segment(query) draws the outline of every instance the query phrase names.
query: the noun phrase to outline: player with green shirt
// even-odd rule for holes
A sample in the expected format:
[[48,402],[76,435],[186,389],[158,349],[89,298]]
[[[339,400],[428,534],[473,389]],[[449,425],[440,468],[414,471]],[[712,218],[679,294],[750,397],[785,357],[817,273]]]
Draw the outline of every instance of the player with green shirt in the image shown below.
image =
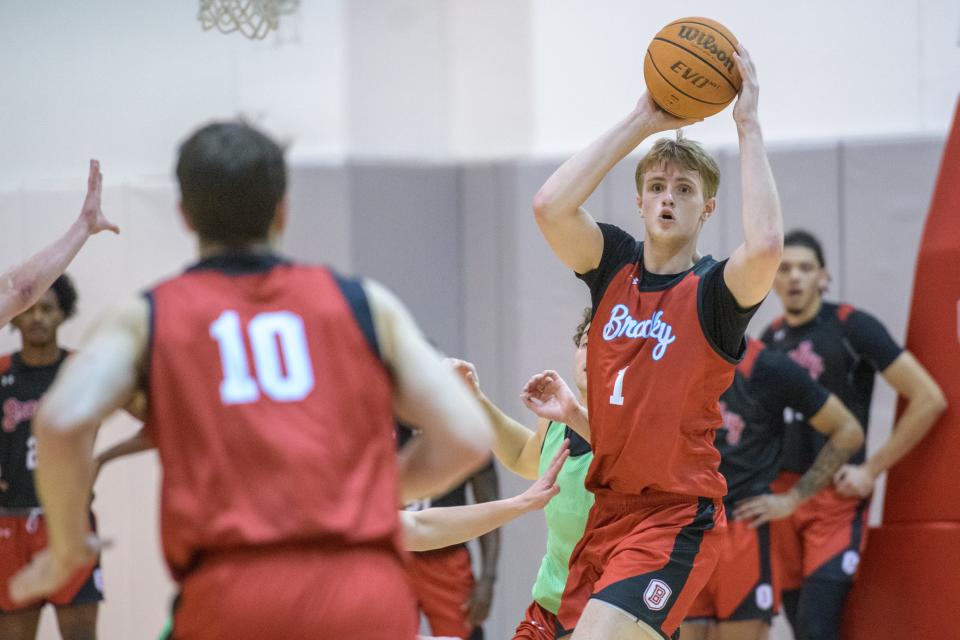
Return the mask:
[[535,376],[537,390],[526,388],[522,397],[526,406],[539,416],[537,430],[533,431],[508,416],[489,400],[480,388],[477,373],[472,364],[457,359],[452,362],[476,394],[493,423],[495,432],[494,453],[504,466],[524,478],[533,479],[543,474],[565,441],[569,440],[569,456],[559,473],[557,483],[562,490],[544,508],[547,525],[547,548],[532,590],[533,598],[514,634],[514,640],[552,640],[555,636],[555,617],[567,578],[569,556],[582,535],[588,514],[593,503],[593,495],[584,488],[584,479],[593,457],[589,443],[565,423],[575,420],[586,420],[586,410],[583,405],[586,389],[586,348],[591,309],[587,308],[574,336],[574,342],[577,347],[575,359],[576,384],[580,402],[555,372],[549,371]]

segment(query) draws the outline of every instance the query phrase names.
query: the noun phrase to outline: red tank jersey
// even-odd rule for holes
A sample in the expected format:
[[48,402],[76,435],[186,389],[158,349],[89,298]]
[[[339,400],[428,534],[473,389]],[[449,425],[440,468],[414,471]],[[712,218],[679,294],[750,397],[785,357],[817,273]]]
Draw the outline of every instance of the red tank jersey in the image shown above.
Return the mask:
[[641,290],[641,261],[626,263],[613,274],[596,308],[589,332],[588,369],[588,401],[594,458],[585,485],[594,492],[607,490],[630,495],[652,490],[711,498],[725,495],[726,484],[719,470],[720,457],[714,445],[715,432],[722,422],[718,398],[732,382],[735,363],[719,355],[709,342],[701,326],[698,304],[698,286],[703,272],[715,262],[705,257],[696,267],[671,286],[654,290]]
[[337,278],[326,268],[288,264],[274,257],[235,256],[211,259],[156,287],[148,296],[152,303],[152,334],[148,365],[149,425],[163,464],[161,522],[164,553],[175,577],[182,578],[205,553],[271,545],[384,546],[399,549],[398,497],[391,378],[376,353],[371,322],[366,336]]

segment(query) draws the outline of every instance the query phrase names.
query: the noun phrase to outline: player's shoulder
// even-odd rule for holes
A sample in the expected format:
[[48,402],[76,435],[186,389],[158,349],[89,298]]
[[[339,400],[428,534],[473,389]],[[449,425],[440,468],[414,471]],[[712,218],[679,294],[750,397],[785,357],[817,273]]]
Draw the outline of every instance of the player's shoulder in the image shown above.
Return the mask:
[[875,328],[884,328],[883,323],[873,314],[868,311],[848,303],[832,303],[824,302],[821,314],[830,318],[841,326],[844,331],[852,331],[871,330]]
[[751,338],[746,338],[746,349],[741,360],[737,365],[736,369],[740,374],[749,379],[753,374],[758,362],[765,359],[764,353],[769,354],[770,351],[762,341]]

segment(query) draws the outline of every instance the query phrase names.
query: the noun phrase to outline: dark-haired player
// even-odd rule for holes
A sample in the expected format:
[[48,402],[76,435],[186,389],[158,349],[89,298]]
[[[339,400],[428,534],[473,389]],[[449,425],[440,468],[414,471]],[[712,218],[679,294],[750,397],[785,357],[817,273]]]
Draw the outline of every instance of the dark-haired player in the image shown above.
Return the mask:
[[585,149],[566,161],[543,185],[533,201],[536,221],[555,254],[590,287],[595,315],[589,333],[588,376],[589,435],[594,455],[586,485],[596,495],[584,535],[571,557],[570,574],[558,615],[561,637],[573,631],[574,638],[660,638],[672,636],[714,569],[726,519],[721,500],[726,491],[713,438],[721,423],[718,398],[733,380],[734,367],[742,356],[744,328],[769,290],[781,257],[782,225],[778,195],[765,151],[758,113],[758,84],[753,64],[742,45],[734,56],[744,83],[733,112],[740,143],[743,242],[724,262],[697,256],[697,241],[702,227],[715,212],[720,169],[700,146],[687,140],[658,140],[637,169],[637,199],[646,235],[642,243],[614,225],[599,224],[581,207],[609,171],[649,135],[689,124],[666,114],[645,94],[629,115]]
[[[718,566],[692,606],[681,631],[680,640],[765,640],[780,599],[779,572],[771,543],[770,522],[790,516],[796,509],[831,483],[833,475],[863,444],[863,431],[856,419],[838,398],[810,379],[806,372],[783,354],[764,347],[761,341],[750,339],[744,358],[737,366],[734,382],[721,398],[723,426],[716,434],[716,445],[721,455],[720,470],[727,482],[728,493],[724,498],[725,508],[732,517],[722,543]],[[785,430],[782,415],[788,409],[810,415],[809,424],[824,437],[826,444],[814,463],[789,491],[772,495],[770,487],[778,472]],[[789,429],[804,428],[792,424]]]
[[89,237],[106,230],[118,233],[120,229],[108,220],[101,211],[102,176],[98,161],[90,160],[87,193],[78,218],[61,238],[29,259],[23,264],[0,275],[0,327],[4,326],[15,316],[34,304],[64,271],[86,242]]
[[[199,128],[181,145],[177,167],[183,219],[199,239],[199,263],[110,312],[60,374],[39,408],[34,424],[38,445],[37,487],[48,518],[51,545],[11,582],[11,594],[21,602],[57,590],[71,574],[96,556],[85,530],[86,502],[94,468],[92,444],[100,420],[144,390],[147,397],[146,423],[162,464],[161,531],[166,561],[181,590],[172,635],[181,640],[357,638],[413,638],[416,628],[414,601],[404,565],[397,502],[440,493],[484,464],[490,445],[489,423],[462,384],[431,349],[399,300],[377,283],[341,278],[326,268],[291,263],[274,253],[275,242],[287,221],[286,165],[279,145],[244,122],[220,122]],[[396,454],[394,437],[395,416],[420,428],[423,435]]]
[[95,639],[98,604],[103,599],[101,573],[98,566],[87,566],[79,569],[62,589],[42,599],[26,603],[13,603],[7,588],[7,581],[47,546],[47,524],[35,490],[33,472],[37,463],[37,449],[31,426],[40,399],[50,387],[67,354],[58,342],[58,330],[62,323],[72,317],[76,310],[77,294],[69,276],[61,274],[33,306],[15,317],[11,323],[21,336],[21,351],[0,357],[0,582],[0,637],[12,640],[31,640],[35,638],[42,608],[46,601],[55,606],[60,633],[66,640]]
[[[786,235],[783,257],[773,286],[783,306],[784,315],[769,326],[761,337],[771,348],[781,351],[807,370],[810,377],[839,397],[866,429],[874,381],[877,371],[908,402],[887,441],[867,459],[863,448],[836,474],[835,485],[800,507],[790,518],[773,524],[775,546],[784,566],[784,607],[798,639],[838,639],[842,606],[854,578],[865,541],[868,499],[877,477],[901,458],[923,438],[947,405],[941,389],[914,356],[902,348],[875,317],[850,305],[829,303],[821,299],[829,279],[819,241],[811,233],[797,230]],[[811,466],[827,444],[823,436],[810,429],[787,428],[782,473],[775,486],[778,491],[788,491]],[[788,421],[803,425],[809,423],[809,415],[796,411],[787,414]]]

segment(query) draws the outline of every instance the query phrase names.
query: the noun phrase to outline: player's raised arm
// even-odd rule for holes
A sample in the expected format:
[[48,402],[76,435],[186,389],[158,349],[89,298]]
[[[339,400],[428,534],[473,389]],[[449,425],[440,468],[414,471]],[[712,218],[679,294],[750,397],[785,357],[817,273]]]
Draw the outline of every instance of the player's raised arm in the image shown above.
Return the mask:
[[763,300],[770,289],[781,260],[783,248],[783,224],[779,197],[764,145],[758,114],[758,84],[755,66],[746,50],[740,44],[734,57],[742,78],[742,87],[733,112],[739,138],[741,169],[743,243],[733,251],[724,272],[725,282],[740,306],[751,307]]
[[597,223],[582,206],[612,168],[649,136],[659,131],[678,128],[694,122],[678,119],[664,112],[645,93],[629,115],[591,144],[561,165],[540,188],[533,200],[533,209],[538,226],[554,252],[566,266],[578,273],[587,273],[598,266],[603,252],[603,239]]
[[10,593],[15,600],[23,602],[57,591],[77,569],[95,558],[97,549],[87,538],[89,491],[95,469],[93,446],[99,423],[110,413],[127,405],[134,395],[148,338],[149,310],[145,300],[137,297],[112,311],[100,322],[82,348],[66,362],[52,387],[42,400],[33,424],[38,463],[35,473],[37,491],[45,513],[49,534],[49,547],[11,580]]
[[0,275],[0,326],[6,325],[13,317],[32,306],[64,271],[91,235],[107,230],[119,233],[119,228],[104,217],[101,208],[102,177],[97,160],[91,160],[88,179],[88,189],[79,217],[61,238],[29,259],[23,264]]
[[540,418],[535,432],[507,415],[488,398],[482,390],[479,381],[479,377],[473,364],[460,359],[448,358],[446,362],[458,373],[474,394],[490,420],[493,427],[493,453],[501,463],[514,473],[528,479],[535,479],[537,475],[541,448],[548,424],[548,420]]
[[492,440],[490,424],[477,402],[449,366],[444,364],[437,353],[426,341],[403,304],[383,286],[367,279],[364,283],[383,357],[393,374],[396,386],[395,411],[401,421],[417,427],[422,433],[404,446],[400,453],[401,500],[407,502],[442,493],[479,469],[488,458]]
[[565,461],[569,456],[568,442],[565,442],[541,477],[523,493],[511,498],[462,506],[432,508],[421,511],[400,511],[406,545],[410,551],[424,551],[459,544],[483,535],[500,527],[525,513],[543,508],[561,489],[556,483],[557,477]]

